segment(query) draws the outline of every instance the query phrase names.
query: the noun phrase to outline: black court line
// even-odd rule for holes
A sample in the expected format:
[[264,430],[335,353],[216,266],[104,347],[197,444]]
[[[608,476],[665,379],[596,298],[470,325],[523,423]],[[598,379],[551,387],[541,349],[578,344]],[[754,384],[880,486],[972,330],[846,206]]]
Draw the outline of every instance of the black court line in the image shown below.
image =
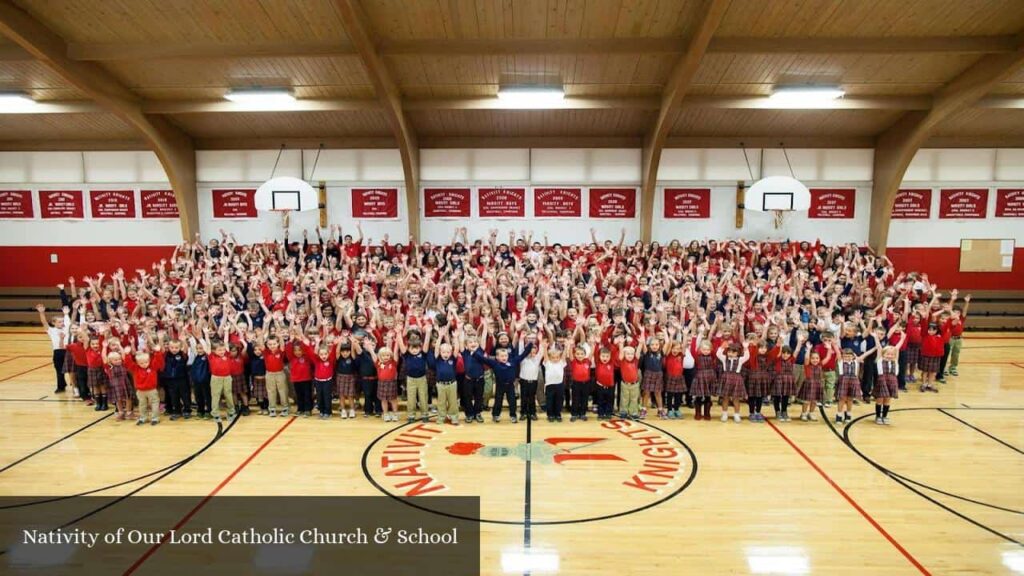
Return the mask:
[[[531,511],[532,495],[531,491],[532,471],[532,419],[527,415],[525,415],[526,425],[526,441],[528,448],[528,457],[525,462],[524,515],[523,527],[524,525],[523,552],[527,556],[531,547]],[[524,572],[524,576],[530,576],[530,572],[528,569]]]
[[1024,451],[982,429],[961,419],[939,407],[938,411],[972,429],[1020,454],[1024,455]]
[[962,407],[970,409],[971,407],[963,403],[961,403],[961,405]]
[[531,457],[526,459],[525,464],[525,480],[524,515],[524,548],[529,550],[531,542],[531,519],[532,489],[531,484],[532,478],[532,421],[530,417],[526,415],[526,444],[531,447],[529,453]]
[[[826,424],[837,438],[859,457],[897,483],[931,503],[948,512],[1008,542],[1024,547],[1024,542],[1019,541],[960,512],[942,503],[910,485],[899,476],[866,456],[849,440],[849,431],[854,424],[874,414],[865,414],[846,424],[842,434],[837,430],[825,412],[824,407],[818,408]],[[935,408],[926,408],[922,407],[899,409],[895,411],[937,410]]]
[[[79,497],[92,495],[136,482],[153,476],[174,468],[178,468],[196,458],[204,450],[202,449],[182,459],[167,466],[133,478],[86,491],[68,495],[54,497],[17,504],[5,506],[0,506],[0,510],[4,510],[12,508],[21,508],[54,502]],[[217,440],[222,433],[222,425],[218,422],[217,431],[211,441]]]
[[0,469],[0,474],[56,445],[84,431],[93,426],[114,415],[116,412],[111,412],[79,428],[25,456],[7,465]]
[[[180,469],[212,447],[230,431],[240,418],[240,414],[237,415],[225,429],[221,422],[217,422],[218,431],[213,439],[190,457],[148,482],[124,495],[116,498],[110,502],[96,509],[52,529],[48,532],[61,530],[101,512],[121,502],[165,478],[176,471]],[[5,555],[9,549],[0,549],[0,556]],[[25,505],[32,505],[31,502]]]

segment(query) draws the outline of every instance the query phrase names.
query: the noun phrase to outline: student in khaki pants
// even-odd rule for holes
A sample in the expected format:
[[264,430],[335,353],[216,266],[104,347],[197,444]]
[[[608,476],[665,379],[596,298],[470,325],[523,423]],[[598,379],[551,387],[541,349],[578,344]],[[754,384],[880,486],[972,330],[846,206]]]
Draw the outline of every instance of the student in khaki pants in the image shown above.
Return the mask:
[[220,402],[223,397],[227,408],[227,415],[228,419],[234,418],[235,414],[234,404],[232,396],[232,378],[231,374],[232,360],[227,354],[227,347],[223,342],[219,341],[212,346],[208,338],[204,338],[203,345],[209,358],[211,374],[211,411],[216,421],[220,421]]
[[266,384],[268,401],[269,415],[274,418],[279,412],[282,416],[287,416],[289,408],[289,389],[288,380],[284,370],[286,354],[281,347],[280,341],[275,337],[271,337],[266,340],[263,354],[266,367]]
[[401,331],[398,336],[398,347],[405,367],[406,377],[407,407],[408,421],[412,422],[422,414],[422,420],[427,423],[429,416],[429,397],[427,377],[428,355],[423,351],[424,343],[430,340],[430,328],[428,327],[422,343],[418,335],[413,334],[407,345]]

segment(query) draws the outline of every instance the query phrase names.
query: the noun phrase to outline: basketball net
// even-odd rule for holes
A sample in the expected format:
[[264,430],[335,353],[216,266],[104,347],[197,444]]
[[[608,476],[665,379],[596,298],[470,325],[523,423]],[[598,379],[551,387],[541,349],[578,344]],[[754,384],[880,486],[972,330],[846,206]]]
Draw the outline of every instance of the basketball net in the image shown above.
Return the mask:
[[774,214],[774,228],[779,230],[782,226],[784,219],[785,211],[781,210],[771,210]]

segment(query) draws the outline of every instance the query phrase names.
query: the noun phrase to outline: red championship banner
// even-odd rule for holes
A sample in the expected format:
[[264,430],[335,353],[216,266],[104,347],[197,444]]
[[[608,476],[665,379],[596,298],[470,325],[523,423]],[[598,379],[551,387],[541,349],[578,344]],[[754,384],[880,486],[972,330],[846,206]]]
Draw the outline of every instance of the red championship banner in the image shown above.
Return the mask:
[[30,219],[34,217],[34,212],[32,202],[31,192],[27,190],[0,190],[0,219]]
[[811,202],[809,210],[809,218],[816,219],[852,219],[855,215],[855,209],[856,189],[811,189]]
[[534,217],[577,218],[581,217],[581,188],[534,188]]
[[939,219],[984,219],[987,215],[988,189],[982,188],[978,189],[942,189],[940,195]]
[[141,214],[143,218],[166,219],[173,219],[179,217],[179,213],[178,208],[173,190],[141,190]]
[[91,215],[93,219],[108,218],[124,219],[136,217],[135,198],[134,190],[92,190],[89,194],[90,199]]
[[354,218],[369,218],[394,219],[398,217],[398,188],[352,188],[352,210]]
[[594,218],[634,218],[636,214],[636,188],[589,188],[589,217]]
[[230,219],[235,218],[254,218],[258,216],[254,201],[256,189],[213,189],[212,196],[214,218]]
[[710,218],[710,189],[706,188],[697,189],[665,188],[664,193],[664,219],[705,219]]
[[997,189],[996,206],[996,217],[1024,217],[1024,189]]
[[426,218],[470,218],[470,188],[424,188],[424,213]]
[[523,218],[525,214],[525,188],[478,188],[478,209],[480,218]]
[[78,190],[62,191],[58,190],[39,191],[41,219],[84,219],[84,204],[82,191]]
[[896,196],[891,213],[892,219],[929,219],[931,215],[932,189],[900,189]]

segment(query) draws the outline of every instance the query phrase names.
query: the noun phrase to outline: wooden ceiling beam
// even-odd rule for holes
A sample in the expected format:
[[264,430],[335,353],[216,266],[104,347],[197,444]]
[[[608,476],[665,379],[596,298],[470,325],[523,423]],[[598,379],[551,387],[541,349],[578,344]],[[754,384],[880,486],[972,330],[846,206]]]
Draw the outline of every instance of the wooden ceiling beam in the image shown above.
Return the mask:
[[[889,37],[724,37],[714,38],[708,48],[710,53],[867,54],[933,53],[1006,53],[1014,51],[1014,37],[1010,35],[987,36]],[[573,54],[682,54],[684,39],[670,37],[664,38],[630,38],[458,39],[379,40],[376,45],[382,56],[420,55],[441,56],[540,54],[562,55]],[[328,42],[209,43],[205,42],[90,43],[69,43],[66,56],[76,61],[116,61],[162,59],[231,58],[326,56],[343,57],[360,55],[351,41]],[[15,46],[0,48],[0,60],[13,61],[34,59],[31,53]]]
[[712,53],[738,53],[831,54],[889,54],[912,53],[1002,53],[1014,51],[1015,40],[1012,35],[1002,36],[952,36],[918,37],[787,37],[778,38],[758,37],[718,37],[713,39],[708,49]]
[[704,55],[732,0],[708,0],[697,25],[696,32],[686,44],[683,56],[678,60],[670,74],[661,98],[661,104],[656,121],[650,133],[645,137],[642,154],[641,227],[641,239],[646,242],[651,241],[655,190],[662,149],[679,113],[679,108],[693,79],[696,75]]
[[0,32],[51,69],[65,81],[86,94],[96,102],[134,127],[158,156],[174,190],[178,204],[183,238],[190,239],[198,230],[198,205],[196,187],[196,160],[191,138],[163,117],[144,114],[137,96],[125,87],[111,74],[95,63],[75,61],[67,57],[67,45],[61,37],[9,0],[0,0]]
[[938,90],[933,96],[933,105],[929,110],[907,112],[892,126],[878,137],[874,157],[869,245],[882,255],[886,250],[893,203],[906,171],[917,152],[928,140],[938,125],[952,115],[974,104],[1000,82],[1024,67],[1024,32],[1017,37],[1016,52],[986,55],[961,74]]
[[364,66],[384,110],[399,148],[405,179],[408,220],[410,235],[415,241],[419,241],[419,152],[416,135],[403,110],[402,96],[387,67],[383,57],[379,52],[368,20],[358,0],[335,0],[343,25]]

